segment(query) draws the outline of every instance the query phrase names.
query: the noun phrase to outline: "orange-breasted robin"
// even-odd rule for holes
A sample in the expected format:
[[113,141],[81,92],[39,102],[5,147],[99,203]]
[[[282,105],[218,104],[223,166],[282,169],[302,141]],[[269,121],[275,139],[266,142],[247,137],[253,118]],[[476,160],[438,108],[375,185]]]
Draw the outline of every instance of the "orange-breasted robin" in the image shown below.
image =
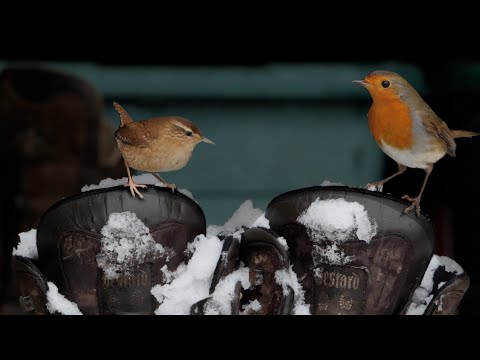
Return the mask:
[[415,208],[418,216],[420,212],[420,203],[423,192],[434,164],[447,154],[454,157],[456,148],[455,139],[480,135],[474,132],[459,130],[450,130],[445,122],[441,120],[407,81],[398,74],[387,71],[374,71],[361,80],[352,81],[366,88],[372,97],[373,103],[368,113],[368,122],[370,130],[375,140],[385,154],[397,162],[398,166],[398,172],[380,181],[368,184],[367,188],[373,187],[381,191],[386,182],[403,173],[407,167],[425,169],[426,175],[418,197],[412,198],[406,195],[402,197],[412,203],[403,212],[407,213]]
[[193,150],[198,143],[203,142],[214,144],[211,140],[204,137],[199,129],[194,123],[187,119],[175,116],[157,117],[141,121],[134,121],[122,106],[115,102],[114,107],[120,116],[120,126],[115,135],[119,149],[123,157],[128,176],[128,184],[133,198],[137,194],[143,198],[137,187],[145,188],[147,186],[135,184],[130,173],[130,168],[151,173],[159,180],[174,191],[176,185],[165,182],[157,173],[162,172],[176,171],[186,166],[192,155]]

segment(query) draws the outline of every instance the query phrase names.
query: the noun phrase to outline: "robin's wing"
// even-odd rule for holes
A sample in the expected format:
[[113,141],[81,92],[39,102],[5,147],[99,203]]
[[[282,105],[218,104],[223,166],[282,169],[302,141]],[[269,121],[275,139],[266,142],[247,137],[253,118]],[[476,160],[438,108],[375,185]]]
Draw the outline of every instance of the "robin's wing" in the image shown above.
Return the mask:
[[447,146],[447,151],[450,156],[455,157],[456,144],[446,123],[439,118],[433,111],[423,111],[417,113],[418,118],[420,118],[425,128],[433,134],[444,141]]
[[142,147],[146,147],[151,142],[155,139],[155,137],[150,128],[151,128],[150,124],[145,121],[139,122],[132,122],[125,125],[119,128],[115,133],[115,138],[120,141],[126,144],[134,146]]

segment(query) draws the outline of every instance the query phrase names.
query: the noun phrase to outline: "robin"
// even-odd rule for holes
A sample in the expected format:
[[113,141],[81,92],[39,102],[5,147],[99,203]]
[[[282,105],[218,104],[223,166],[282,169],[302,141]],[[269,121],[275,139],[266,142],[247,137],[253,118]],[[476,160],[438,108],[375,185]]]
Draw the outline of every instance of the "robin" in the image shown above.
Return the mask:
[[419,168],[426,171],[426,175],[418,197],[412,198],[406,195],[401,198],[406,199],[412,203],[403,213],[407,213],[415,208],[418,216],[420,212],[420,201],[428,179],[433,169],[433,165],[447,154],[454,157],[456,148],[455,138],[472,137],[480,134],[475,132],[459,130],[450,130],[445,122],[441,120],[407,81],[396,73],[387,71],[374,71],[361,80],[352,81],[366,88],[373,99],[373,103],[368,113],[368,122],[370,130],[375,140],[385,154],[397,162],[399,171],[380,181],[368,184],[367,188],[372,188],[382,191],[384,183],[405,172],[407,168]]
[[165,185],[174,191],[176,185],[165,182],[157,173],[162,172],[176,171],[186,166],[196,145],[202,141],[214,145],[212,141],[204,137],[198,127],[188,119],[176,116],[158,117],[146,120],[134,122],[125,109],[114,101],[114,107],[120,116],[120,126],[115,135],[119,149],[123,157],[128,176],[128,185],[134,198],[136,193],[140,198],[144,198],[136,187],[146,188],[146,185],[135,184],[130,173],[130,167],[142,171],[149,172]]

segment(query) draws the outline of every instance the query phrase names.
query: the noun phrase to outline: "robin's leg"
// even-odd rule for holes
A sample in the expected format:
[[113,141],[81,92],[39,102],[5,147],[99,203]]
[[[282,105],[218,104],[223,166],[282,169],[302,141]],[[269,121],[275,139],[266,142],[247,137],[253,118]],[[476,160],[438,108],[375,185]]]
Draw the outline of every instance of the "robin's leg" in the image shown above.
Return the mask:
[[135,197],[135,193],[137,193],[140,198],[142,199],[144,198],[142,194],[138,191],[137,187],[144,188],[148,188],[146,187],[148,186],[144,185],[135,184],[131,175],[129,167],[125,160],[124,159],[124,163],[127,170],[128,178],[128,183],[124,185],[127,186],[129,186],[132,196]]
[[365,188],[370,190],[382,192],[383,190],[383,185],[390,180],[406,171],[407,167],[403,165],[399,164],[398,165],[398,171],[392,175],[384,179],[377,182],[369,183],[367,184]]
[[171,188],[172,190],[172,194],[175,191],[176,187],[176,185],[175,184],[171,184],[167,182],[156,173],[150,173],[154,176],[162,183],[166,186],[164,187]]
[[412,198],[407,195],[405,195],[401,198],[412,202],[412,204],[404,210],[404,213],[407,213],[414,209],[415,207],[417,216],[420,216],[420,205],[421,197],[425,188],[426,184],[431,173],[433,169],[433,165],[431,166],[424,171],[426,171],[426,175],[421,189],[419,194],[416,198]]

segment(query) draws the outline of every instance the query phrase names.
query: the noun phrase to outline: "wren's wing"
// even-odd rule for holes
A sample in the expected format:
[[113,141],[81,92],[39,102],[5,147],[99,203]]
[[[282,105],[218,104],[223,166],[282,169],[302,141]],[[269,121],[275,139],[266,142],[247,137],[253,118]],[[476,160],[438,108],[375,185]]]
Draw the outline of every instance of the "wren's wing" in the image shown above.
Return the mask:
[[115,134],[115,138],[120,141],[126,144],[134,146],[145,147],[156,138],[152,131],[151,124],[147,121],[141,121],[139,122],[132,122],[125,125],[116,130]]
[[455,157],[456,144],[446,123],[442,120],[432,111],[428,109],[429,110],[417,111],[417,116],[422,122],[426,129],[441,139],[446,143],[447,147],[447,151],[450,156]]

